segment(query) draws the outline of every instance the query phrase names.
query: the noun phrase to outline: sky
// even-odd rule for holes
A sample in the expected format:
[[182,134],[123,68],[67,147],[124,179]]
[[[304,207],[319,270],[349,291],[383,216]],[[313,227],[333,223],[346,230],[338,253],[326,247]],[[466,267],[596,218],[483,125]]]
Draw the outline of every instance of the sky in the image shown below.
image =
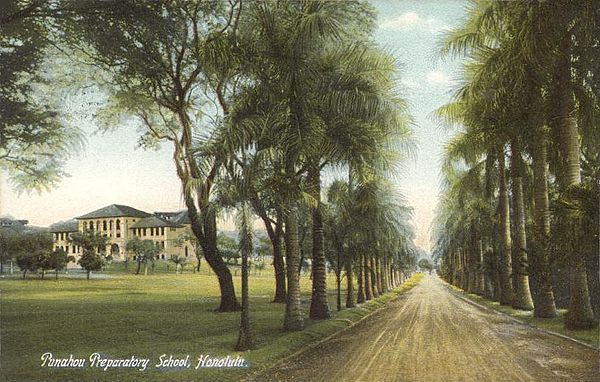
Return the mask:
[[[137,147],[138,133],[132,126],[123,126],[107,133],[100,133],[88,115],[96,101],[93,94],[82,90],[63,98],[63,103],[75,116],[75,120],[87,136],[87,144],[84,150],[69,160],[65,169],[70,176],[65,178],[52,191],[39,194],[17,193],[9,187],[4,179],[0,179],[0,215],[8,214],[16,218],[29,220],[32,225],[45,226],[75,217],[111,204],[123,204],[147,211],[172,211],[184,209],[179,183],[169,149],[166,145],[155,151],[146,151]],[[371,0],[379,13],[377,22],[376,41],[385,49],[397,57],[401,84],[401,94],[410,104],[410,113],[414,119],[414,138],[418,149],[415,157],[404,164],[405,170],[398,176],[400,189],[414,209],[413,223],[417,231],[416,244],[426,250],[430,249],[430,228],[439,194],[439,171],[443,146],[452,133],[440,127],[431,113],[438,107],[448,102],[456,85],[458,63],[441,59],[437,53],[440,40],[445,30],[460,24],[464,16],[464,2],[456,0]],[[226,223],[223,228],[232,229]]]

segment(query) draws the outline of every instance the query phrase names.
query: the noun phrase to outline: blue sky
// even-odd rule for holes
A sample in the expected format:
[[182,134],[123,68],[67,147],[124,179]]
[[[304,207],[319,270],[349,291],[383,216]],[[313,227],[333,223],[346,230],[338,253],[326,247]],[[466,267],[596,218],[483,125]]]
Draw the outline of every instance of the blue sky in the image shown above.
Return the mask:
[[[444,30],[459,24],[464,16],[464,1],[452,0],[373,0],[373,4],[379,11],[376,41],[398,58],[403,97],[410,102],[410,112],[415,119],[414,134],[418,150],[416,158],[406,163],[406,169],[399,181],[402,191],[415,210],[414,223],[417,229],[417,245],[429,249],[429,230],[439,191],[439,167],[443,144],[448,140],[450,133],[439,128],[431,113],[438,107],[449,101],[457,73],[458,63],[441,60],[437,54],[439,41]],[[64,105],[79,117],[75,120],[89,136],[85,151],[70,160],[66,169],[69,174],[53,191],[41,194],[19,195],[2,183],[2,213],[29,220],[32,224],[45,226],[57,221],[71,218],[112,203],[125,204],[147,211],[176,210],[184,208],[180,195],[180,187],[168,147],[155,151],[136,149],[138,135],[134,128],[121,128],[106,134],[93,133],[97,129],[86,115],[93,96],[81,91],[62,100]]]

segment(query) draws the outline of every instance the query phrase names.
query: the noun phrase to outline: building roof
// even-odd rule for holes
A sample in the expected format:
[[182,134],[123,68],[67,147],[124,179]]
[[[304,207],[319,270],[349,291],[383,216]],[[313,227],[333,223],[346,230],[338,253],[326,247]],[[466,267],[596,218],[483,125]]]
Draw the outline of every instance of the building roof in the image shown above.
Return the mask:
[[74,219],[72,219],[67,221],[63,221],[53,224],[49,227],[49,231],[52,232],[77,232],[78,230],[78,221]]
[[0,218],[0,227],[5,227],[20,226],[24,226],[28,224],[28,220],[21,220],[9,218]]
[[183,211],[169,212],[154,212],[154,214],[160,218],[168,221],[178,225],[189,224],[191,223],[188,214],[187,210],[181,210]]
[[186,224],[191,224],[191,221],[189,217],[187,209],[179,212],[175,216],[172,221],[177,224],[181,225]]
[[131,228],[141,228],[162,227],[178,227],[179,225],[168,221],[157,216],[150,216],[143,218],[129,227]]
[[90,219],[112,217],[133,217],[142,218],[146,217],[151,216],[151,214],[128,206],[122,205],[113,204],[78,217],[75,219]]

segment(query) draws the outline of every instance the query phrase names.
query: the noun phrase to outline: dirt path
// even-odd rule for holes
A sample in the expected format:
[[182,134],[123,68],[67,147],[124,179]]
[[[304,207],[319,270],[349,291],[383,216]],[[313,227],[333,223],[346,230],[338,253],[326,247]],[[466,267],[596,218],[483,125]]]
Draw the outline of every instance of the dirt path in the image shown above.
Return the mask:
[[486,381],[600,381],[600,364],[598,352],[567,340],[543,333],[512,321],[507,318],[478,308],[454,296],[437,277],[427,276],[413,290],[357,325],[315,348],[302,354],[297,358],[256,378],[257,381]]

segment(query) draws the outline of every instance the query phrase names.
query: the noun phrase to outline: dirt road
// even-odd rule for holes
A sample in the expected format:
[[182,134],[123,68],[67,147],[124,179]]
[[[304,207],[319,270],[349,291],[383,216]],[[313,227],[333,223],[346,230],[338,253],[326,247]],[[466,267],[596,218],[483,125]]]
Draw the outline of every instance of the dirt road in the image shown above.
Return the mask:
[[255,379],[261,381],[487,381],[600,381],[600,376],[598,352],[567,340],[543,333],[499,315],[478,308],[453,295],[436,276],[426,276],[419,285],[402,297],[352,328],[281,366],[271,370]]

